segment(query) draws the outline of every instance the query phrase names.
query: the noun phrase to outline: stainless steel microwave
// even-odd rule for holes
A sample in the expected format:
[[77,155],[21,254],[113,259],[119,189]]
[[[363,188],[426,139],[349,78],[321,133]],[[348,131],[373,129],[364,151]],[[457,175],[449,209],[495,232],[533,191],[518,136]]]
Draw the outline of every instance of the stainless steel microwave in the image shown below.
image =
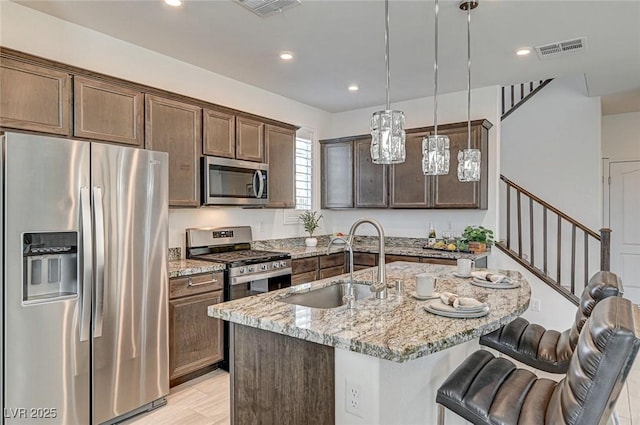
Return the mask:
[[252,205],[259,206],[268,204],[268,164],[209,156],[205,156],[202,160],[202,201],[203,205]]

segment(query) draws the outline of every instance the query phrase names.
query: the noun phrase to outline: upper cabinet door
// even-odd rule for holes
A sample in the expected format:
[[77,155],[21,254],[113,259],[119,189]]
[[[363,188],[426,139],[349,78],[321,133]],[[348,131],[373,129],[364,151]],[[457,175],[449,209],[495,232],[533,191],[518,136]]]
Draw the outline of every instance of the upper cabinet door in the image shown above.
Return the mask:
[[396,164],[390,166],[390,172],[391,176],[390,183],[391,188],[390,193],[390,206],[393,208],[427,208],[431,207],[431,202],[429,186],[431,183],[431,177],[423,175],[422,166],[422,138],[429,134],[426,132],[406,134],[406,159],[404,163]]
[[70,135],[71,123],[71,76],[66,73],[15,61],[3,57],[0,63],[0,126],[10,128],[42,132],[61,135]]
[[269,165],[268,184],[269,203],[267,207],[280,208],[295,208],[295,131],[291,129],[279,127],[271,125],[266,125],[265,130],[266,161]]
[[264,162],[264,123],[240,116],[236,116],[236,158],[251,161],[260,162]]
[[387,185],[387,171],[388,167],[386,165],[376,164],[372,163],[370,150],[371,144],[371,136],[363,139],[358,139],[354,141],[355,170],[354,171],[355,193],[355,208],[384,208],[388,206]]
[[235,115],[212,109],[203,109],[203,154],[231,158],[235,158],[236,152],[236,122]]
[[433,208],[464,209],[487,209],[487,202],[488,180],[487,176],[488,168],[488,131],[491,125],[487,120],[472,121],[471,134],[471,148],[481,150],[481,180],[477,182],[460,182],[457,177],[458,159],[458,152],[467,148],[468,138],[467,123],[458,123],[454,125],[446,125],[439,128],[439,134],[450,136],[450,172],[446,175],[434,177],[433,182]]
[[201,156],[202,136],[202,111],[200,107],[173,100],[151,95],[145,95],[145,103],[146,113],[145,128],[146,148],[169,153],[169,206],[200,206],[200,197],[199,160]]
[[321,208],[351,208],[354,206],[353,181],[353,143],[350,139],[349,141],[322,144],[321,163],[322,183]]
[[114,142],[141,147],[144,143],[143,111],[144,105],[144,98],[142,92],[117,85],[80,77],[74,77],[74,136]]

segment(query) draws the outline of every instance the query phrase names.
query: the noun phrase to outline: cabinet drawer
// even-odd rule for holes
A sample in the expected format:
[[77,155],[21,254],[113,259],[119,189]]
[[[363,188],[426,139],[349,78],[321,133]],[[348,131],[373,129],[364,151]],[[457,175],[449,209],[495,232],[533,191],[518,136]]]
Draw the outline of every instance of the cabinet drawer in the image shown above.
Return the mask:
[[319,278],[322,279],[328,278],[340,275],[345,273],[345,270],[344,265],[340,265],[342,266],[338,266],[329,268],[321,269],[319,272]]
[[414,262],[420,262],[420,257],[414,256],[392,255],[386,255],[385,258],[385,263],[389,263],[397,261]]
[[338,253],[327,255],[319,256],[319,268],[324,269],[337,266],[344,266],[345,254],[341,252],[342,253]]
[[455,265],[457,264],[457,260],[453,259],[433,258],[426,258],[422,257],[420,262],[423,263],[437,264],[450,265]]
[[223,285],[223,272],[214,272],[210,273],[200,274],[184,277],[170,279],[169,282],[170,289],[168,294],[170,299],[222,289]]
[[353,259],[354,265],[359,265],[365,266],[369,267],[377,265],[377,254],[369,253],[361,253],[357,252],[353,254]]
[[355,265],[354,263],[354,271],[364,270],[365,269],[370,268],[370,266],[364,265]]
[[317,271],[312,271],[308,272],[292,275],[291,281],[292,280],[291,284],[293,285],[297,285],[310,282],[317,280]]
[[316,271],[318,267],[318,262],[317,257],[313,257],[298,259],[292,259],[292,274],[294,275],[298,274],[312,271]]

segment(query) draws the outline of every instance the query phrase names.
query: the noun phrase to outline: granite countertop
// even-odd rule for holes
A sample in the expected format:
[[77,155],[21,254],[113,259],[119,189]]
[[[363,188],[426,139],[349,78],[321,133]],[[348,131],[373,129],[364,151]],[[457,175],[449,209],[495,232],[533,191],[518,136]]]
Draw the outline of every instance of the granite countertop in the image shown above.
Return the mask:
[[[489,253],[471,253],[443,251],[423,248],[427,243],[427,239],[396,237],[385,237],[385,253],[389,255],[401,255],[434,258],[453,259],[466,258],[475,260],[486,257]],[[327,254],[327,248],[331,239],[330,235],[317,236],[318,242],[317,247],[305,247],[304,238],[297,238],[277,239],[252,242],[252,248],[288,252],[293,259],[297,259]],[[355,236],[353,247],[354,252],[378,253],[378,237]],[[344,244],[332,244],[330,253],[342,252],[346,249]]]
[[223,271],[225,268],[225,264],[206,261],[187,259],[168,260],[169,268],[169,278],[173,278],[193,275],[195,274],[212,272],[217,271]]
[[[404,362],[437,352],[488,333],[511,321],[523,313],[528,307],[531,293],[529,285],[520,273],[513,271],[497,271],[521,283],[520,287],[512,289],[487,289],[471,285],[470,280],[453,277],[454,266],[401,262],[386,264],[387,281],[403,278],[405,295],[398,295],[394,289],[390,289],[388,300],[377,300],[373,295],[356,301],[356,308],[351,310],[343,306],[331,309],[318,309],[285,303],[278,300],[292,293],[297,293],[328,286],[337,281],[348,279],[348,274],[207,307],[209,316],[317,343],[397,362]],[[422,306],[430,301],[417,301],[408,294],[415,291],[414,274],[425,272],[437,276],[436,291],[446,291],[475,298],[490,305],[490,313],[485,317],[473,319],[453,319],[434,315],[423,310]],[[370,279],[372,274],[371,268],[354,272],[354,279],[360,281]]]

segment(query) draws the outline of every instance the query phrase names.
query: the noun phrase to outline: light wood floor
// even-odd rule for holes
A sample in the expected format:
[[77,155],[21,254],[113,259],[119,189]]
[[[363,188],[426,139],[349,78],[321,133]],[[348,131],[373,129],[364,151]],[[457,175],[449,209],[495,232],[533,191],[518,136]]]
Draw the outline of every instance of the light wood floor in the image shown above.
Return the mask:
[[[217,370],[206,375],[171,389],[167,405],[148,413],[136,417],[122,424],[129,425],[228,425],[230,421],[229,375],[225,371]],[[621,425],[640,425],[640,403],[637,398],[640,393],[640,355],[631,371],[626,384],[623,388],[618,401],[617,408]],[[558,374],[551,378],[558,381]]]
[[172,388],[168,397],[167,405],[124,422],[122,425],[230,425],[230,395],[229,374],[222,370],[217,370],[208,374]]

